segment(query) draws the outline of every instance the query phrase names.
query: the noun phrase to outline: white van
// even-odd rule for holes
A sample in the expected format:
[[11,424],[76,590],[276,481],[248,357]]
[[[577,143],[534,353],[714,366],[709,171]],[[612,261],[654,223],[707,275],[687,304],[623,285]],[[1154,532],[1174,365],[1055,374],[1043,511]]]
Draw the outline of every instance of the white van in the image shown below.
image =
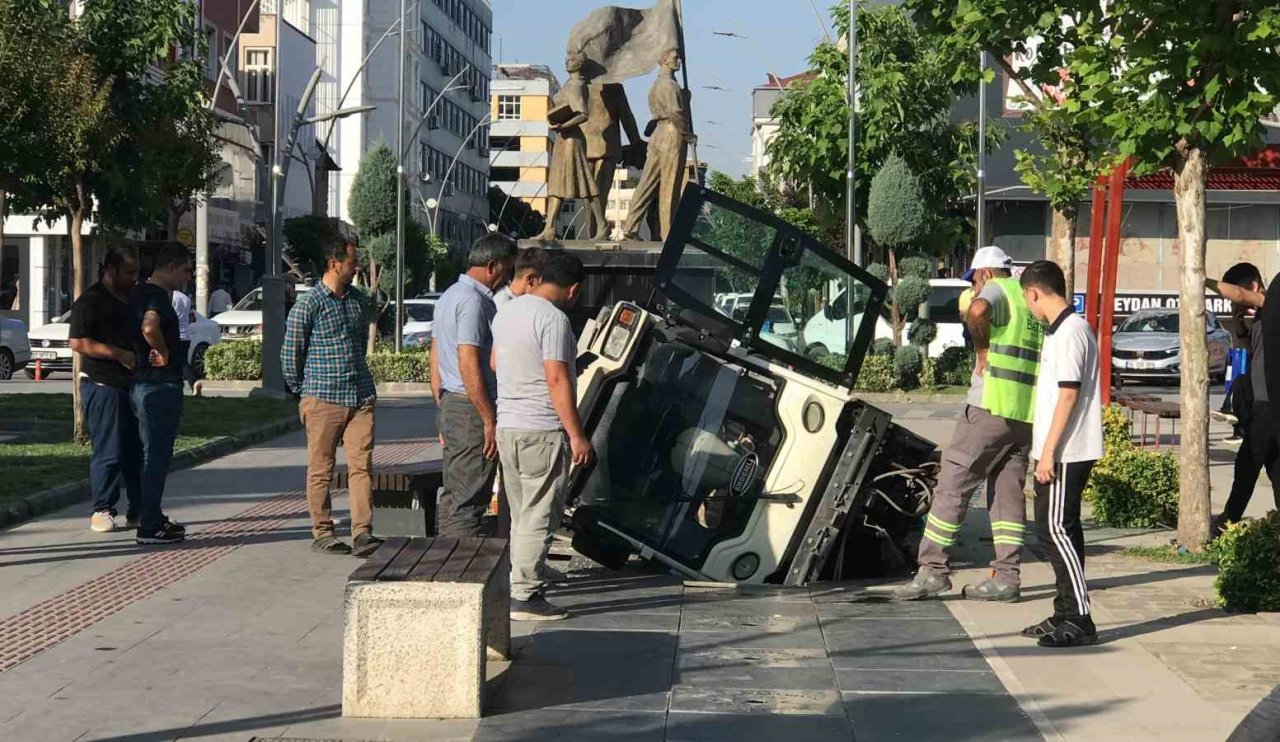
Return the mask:
[[[959,299],[962,292],[972,284],[961,279],[931,279],[929,299],[921,308],[921,315],[933,321],[937,327],[937,336],[928,347],[928,356],[937,357],[948,347],[964,345],[964,332],[959,309]],[[801,331],[805,350],[808,355],[823,355],[831,348],[845,347],[845,334],[847,330],[847,301],[842,289],[834,300],[821,312],[809,319]],[[893,330],[886,316],[881,316],[876,323],[875,338],[893,339]],[[904,343],[906,333],[910,326],[909,321],[904,328]]]

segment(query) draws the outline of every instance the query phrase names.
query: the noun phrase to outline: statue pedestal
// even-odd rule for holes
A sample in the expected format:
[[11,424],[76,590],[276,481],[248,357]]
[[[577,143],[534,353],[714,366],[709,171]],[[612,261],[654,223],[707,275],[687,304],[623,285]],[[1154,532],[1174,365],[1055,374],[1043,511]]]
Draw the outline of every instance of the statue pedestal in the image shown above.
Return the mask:
[[[561,249],[573,251],[577,254],[586,251],[597,253],[652,253],[656,255],[661,253],[664,243],[652,241],[630,240],[615,241],[611,240],[560,240],[544,242],[536,239],[525,239],[517,241],[520,248],[537,247],[549,249]],[[587,263],[587,258],[579,254],[582,259]]]

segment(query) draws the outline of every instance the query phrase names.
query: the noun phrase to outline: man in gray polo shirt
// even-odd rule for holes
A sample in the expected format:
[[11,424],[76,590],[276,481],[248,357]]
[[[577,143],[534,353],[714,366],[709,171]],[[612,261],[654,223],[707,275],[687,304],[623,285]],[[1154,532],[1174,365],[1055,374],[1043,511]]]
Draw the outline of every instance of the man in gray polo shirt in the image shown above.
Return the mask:
[[586,466],[594,454],[577,409],[575,364],[576,342],[565,310],[577,300],[583,273],[582,262],[565,252],[548,253],[539,282],[533,289],[510,302],[495,321],[493,365],[498,375],[499,446],[511,518],[511,619],[516,620],[554,620],[566,617],[565,611],[544,600],[541,574],[550,540],[564,509],[564,487],[571,465]]
[[509,280],[517,251],[514,241],[494,232],[477,239],[468,255],[468,269],[441,297],[435,306],[431,355],[431,384],[439,410],[438,425],[442,444],[443,492],[439,503],[438,532],[441,536],[468,537],[481,535],[481,521],[490,500],[497,464],[496,410],[497,382],[489,362],[493,343],[491,327],[496,311],[492,294]]

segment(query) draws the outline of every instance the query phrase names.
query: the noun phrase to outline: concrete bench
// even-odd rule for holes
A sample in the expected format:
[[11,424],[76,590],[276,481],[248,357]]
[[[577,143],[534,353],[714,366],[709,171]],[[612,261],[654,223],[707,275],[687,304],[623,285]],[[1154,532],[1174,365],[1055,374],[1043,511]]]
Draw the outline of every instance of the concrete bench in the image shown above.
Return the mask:
[[[437,459],[375,468],[371,475],[372,493],[372,526],[375,535],[383,538],[396,537],[425,537],[435,534],[437,492],[443,484],[441,460]],[[335,475],[334,487],[341,490],[349,487],[349,472],[344,468]]]
[[509,655],[509,556],[505,539],[443,538],[390,538],[349,577],[346,590],[343,671],[343,716],[354,717],[401,718],[480,718],[487,658],[506,659]]

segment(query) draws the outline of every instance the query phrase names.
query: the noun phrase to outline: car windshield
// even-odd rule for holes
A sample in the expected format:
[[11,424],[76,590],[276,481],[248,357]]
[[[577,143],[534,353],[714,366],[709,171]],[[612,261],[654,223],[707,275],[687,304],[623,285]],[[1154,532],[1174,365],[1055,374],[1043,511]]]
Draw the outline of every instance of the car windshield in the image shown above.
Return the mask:
[[1179,319],[1177,313],[1169,313],[1165,314],[1141,314],[1130,317],[1119,327],[1119,332],[1139,332],[1178,333],[1179,327]]
[[[700,190],[686,196],[655,273],[655,282],[669,301],[689,312],[715,321],[719,332],[727,332],[742,346],[832,383],[853,383],[883,301],[883,287],[877,280],[794,227],[711,191]],[[795,336],[816,316],[834,329],[819,340]]]
[[262,311],[262,289],[254,289],[233,306],[234,311]]
[[430,322],[433,320],[434,304],[405,304],[405,308],[409,321],[418,322]]

